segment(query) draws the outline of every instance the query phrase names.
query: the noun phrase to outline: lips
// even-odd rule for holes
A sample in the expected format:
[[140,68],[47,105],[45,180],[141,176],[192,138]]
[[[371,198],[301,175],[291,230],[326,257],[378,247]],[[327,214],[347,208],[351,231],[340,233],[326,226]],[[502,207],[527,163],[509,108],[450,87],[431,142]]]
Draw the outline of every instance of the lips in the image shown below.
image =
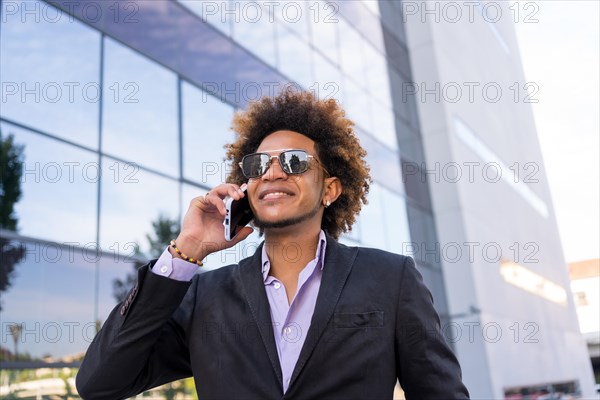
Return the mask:
[[294,193],[287,189],[283,188],[267,188],[269,189],[265,189],[259,193],[259,200],[271,200],[283,198],[291,196],[295,195],[294,194]]

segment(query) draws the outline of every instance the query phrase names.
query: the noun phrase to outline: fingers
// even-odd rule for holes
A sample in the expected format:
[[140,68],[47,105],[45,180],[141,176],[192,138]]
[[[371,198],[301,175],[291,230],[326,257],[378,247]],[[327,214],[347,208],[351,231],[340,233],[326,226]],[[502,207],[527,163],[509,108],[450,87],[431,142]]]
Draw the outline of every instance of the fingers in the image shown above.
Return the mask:
[[216,187],[212,190],[216,190],[218,194],[219,193],[224,194],[224,196],[228,196],[237,200],[238,200],[245,196],[245,192],[241,189],[247,185],[245,184],[239,186],[235,184],[225,184]]
[[[223,184],[217,186],[207,193],[206,195],[194,198],[192,202],[197,204],[205,212],[214,211],[215,207],[219,213],[224,216],[226,215],[226,211],[224,199],[228,196],[236,200],[238,200],[245,196],[245,194],[240,186],[233,184]],[[244,187],[246,183],[241,186]]]
[[204,201],[206,205],[210,207],[211,206],[217,209],[217,210],[222,216],[226,216],[226,211],[225,204],[222,198],[219,196],[210,192],[204,196]]
[[209,205],[209,204],[206,200],[205,195],[201,195],[203,196],[199,196],[192,199],[190,205],[190,209],[194,207],[198,207],[202,209],[203,208]]

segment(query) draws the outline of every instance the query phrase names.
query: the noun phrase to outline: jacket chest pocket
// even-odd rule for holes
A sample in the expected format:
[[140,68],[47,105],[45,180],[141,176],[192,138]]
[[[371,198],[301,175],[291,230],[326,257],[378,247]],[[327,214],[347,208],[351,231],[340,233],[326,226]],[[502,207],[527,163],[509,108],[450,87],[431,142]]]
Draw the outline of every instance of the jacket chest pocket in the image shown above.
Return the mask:
[[371,312],[351,313],[334,313],[333,320],[334,328],[356,328],[379,327],[384,327],[384,311],[369,311]]

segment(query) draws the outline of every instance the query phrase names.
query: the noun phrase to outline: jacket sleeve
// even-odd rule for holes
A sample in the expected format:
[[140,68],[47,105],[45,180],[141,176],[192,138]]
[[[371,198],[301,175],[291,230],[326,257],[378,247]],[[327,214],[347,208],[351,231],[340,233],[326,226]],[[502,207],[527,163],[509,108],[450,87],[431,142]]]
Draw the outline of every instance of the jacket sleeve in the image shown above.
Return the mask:
[[155,259],[138,270],[138,282],[131,290],[125,300],[115,307],[90,345],[76,378],[76,386],[82,399],[99,400],[104,399],[111,400],[127,398],[153,387],[192,375],[189,356],[187,332],[189,320],[194,306],[196,279],[191,282],[184,282],[171,279],[153,273],[149,270],[156,261]]
[[469,399],[468,391],[462,382],[461,371],[459,364],[455,356],[442,337],[439,317],[433,306],[433,300],[431,294],[425,285],[421,275],[416,268],[414,260],[406,256],[403,264],[397,310],[396,331],[397,370],[398,378],[408,400],[417,399],[421,400],[438,399]]

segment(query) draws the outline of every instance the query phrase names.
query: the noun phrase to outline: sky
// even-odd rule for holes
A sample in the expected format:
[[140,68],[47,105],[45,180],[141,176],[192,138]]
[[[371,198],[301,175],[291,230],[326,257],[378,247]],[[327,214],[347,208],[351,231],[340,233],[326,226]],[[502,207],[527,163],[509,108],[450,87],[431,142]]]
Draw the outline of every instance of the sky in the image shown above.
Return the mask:
[[[599,63],[600,45],[600,4],[597,0],[575,1],[544,0],[534,2],[539,7],[535,15],[536,23],[516,23],[516,29],[526,81],[537,83],[540,90],[536,97],[540,101],[532,105],[539,139],[565,257],[567,263],[600,257],[600,162],[599,85],[600,67]],[[521,1],[521,9],[529,1]]]

